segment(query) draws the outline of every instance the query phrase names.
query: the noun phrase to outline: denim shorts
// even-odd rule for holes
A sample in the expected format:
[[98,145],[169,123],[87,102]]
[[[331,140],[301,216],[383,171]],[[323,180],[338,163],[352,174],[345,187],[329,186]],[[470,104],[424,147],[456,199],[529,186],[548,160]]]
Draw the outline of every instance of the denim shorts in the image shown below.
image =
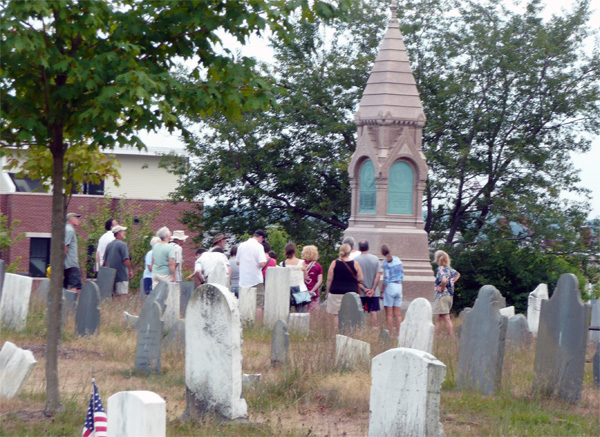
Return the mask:
[[392,283],[388,283],[383,294],[383,303],[384,307],[402,307],[402,284]]

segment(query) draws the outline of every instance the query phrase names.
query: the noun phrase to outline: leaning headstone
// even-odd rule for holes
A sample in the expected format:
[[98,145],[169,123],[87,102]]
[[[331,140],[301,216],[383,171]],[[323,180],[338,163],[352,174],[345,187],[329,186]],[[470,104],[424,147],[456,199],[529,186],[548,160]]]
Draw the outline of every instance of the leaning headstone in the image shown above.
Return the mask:
[[5,276],[2,295],[0,303],[0,326],[9,329],[17,331],[24,331],[29,308],[30,297],[32,289],[32,278],[14,274],[6,273]]
[[166,437],[166,401],[156,393],[148,391],[124,391],[114,394],[108,398],[107,409],[107,429],[108,437],[134,437],[138,436],[151,437]]
[[486,285],[481,288],[473,308],[465,317],[461,325],[462,329],[460,340],[457,388],[476,390],[483,394],[492,394],[500,385],[502,374],[507,323],[507,319],[500,314],[500,293],[494,286]]
[[342,335],[337,334],[335,340],[336,351],[335,362],[335,367],[350,370],[368,365],[370,360],[370,345],[369,343]]
[[[590,303],[591,303],[591,326],[600,327],[600,299],[592,299]],[[600,330],[594,330],[589,332],[589,341],[594,342],[600,342]]]
[[71,311],[75,311],[77,307],[78,293],[67,289],[63,289],[63,304],[64,314],[65,314]]
[[508,306],[510,307],[506,307],[502,308],[499,310],[501,315],[505,317],[510,318],[514,316],[515,314],[515,310],[514,306]]
[[83,286],[78,301],[76,313],[75,332],[80,336],[85,336],[95,334],[99,329],[101,316],[99,307],[100,299],[100,295],[98,287],[96,283],[88,280]]
[[278,320],[275,324],[271,334],[271,363],[273,366],[287,363],[288,359],[290,340],[286,323],[282,320]]
[[342,299],[340,309],[338,313],[338,326],[340,334],[348,335],[357,330],[363,329],[365,326],[365,315],[359,295],[355,292],[345,293]]
[[[160,281],[151,291],[151,292],[144,301],[140,313],[145,311],[146,308],[152,307],[153,302],[156,302],[160,305],[162,314],[164,314],[166,310],[166,303],[169,291],[169,286],[167,282]],[[136,321],[135,329],[138,329],[138,324]]]
[[440,420],[440,396],[442,384],[446,373],[446,366],[432,355],[420,350],[405,348],[398,348],[388,350],[372,359],[369,428],[369,436],[443,436],[443,430]]
[[100,292],[101,300],[111,299],[113,293],[116,274],[116,269],[111,268],[107,267],[100,267],[97,276],[97,284]]
[[241,287],[239,291],[239,301],[238,299],[241,321],[243,325],[253,324],[255,320],[256,308],[256,297],[257,289],[253,287],[251,288]]
[[289,315],[290,303],[290,269],[283,267],[276,266],[266,269],[265,288],[264,317],[264,323],[267,328],[272,329],[275,324],[278,320],[287,320]]
[[530,331],[526,317],[522,313],[509,318],[507,327],[506,342],[507,346],[518,348],[527,347],[531,345],[533,341],[533,337]]
[[165,332],[168,332],[175,327],[180,319],[180,290],[179,283],[172,282],[167,285],[169,289],[165,303],[166,307],[163,313],[164,328]]
[[242,327],[236,298],[227,288],[218,285],[204,284],[195,290],[188,304],[185,321],[186,325],[185,348],[185,376],[187,405],[184,418],[196,418],[214,414],[230,420],[247,418],[247,405],[242,396],[242,337]]
[[195,282],[184,281],[180,283],[180,316],[184,318],[185,316],[185,311],[190,298],[196,286]]
[[600,388],[600,342],[596,344],[596,351],[593,357],[593,375],[594,383],[595,387]]
[[540,284],[534,291],[530,293],[528,298],[527,319],[530,332],[532,333],[534,337],[537,337],[541,308],[541,301],[549,299],[548,289],[547,284]]
[[1,301],[3,286],[5,276],[6,272],[6,266],[5,261],[0,259],[0,301]]
[[310,320],[310,313],[289,313],[289,327],[290,331],[297,333],[306,335],[309,334]]
[[417,298],[412,301],[409,306],[404,319],[400,326],[398,342],[398,347],[412,348],[431,353],[433,345],[434,332],[435,328],[432,322],[432,309],[431,304],[426,298]]
[[141,313],[138,322],[135,363],[134,366],[138,371],[160,373],[161,367],[161,352],[163,333],[163,323],[161,319],[162,314],[160,306],[157,302],[153,302],[151,306]]
[[31,351],[21,349],[7,340],[0,351],[0,398],[12,398],[18,395],[29,377],[34,367],[37,362],[34,357]]
[[591,307],[583,304],[578,287],[578,278],[572,274],[562,274],[551,299],[542,302],[537,344],[535,353],[533,383],[533,391],[548,396],[555,396],[571,402],[577,402],[580,398],[582,389],[589,322]]
[[44,302],[46,302],[50,287],[50,280],[46,278],[40,282],[40,283],[36,291],[35,290],[35,295],[36,297]]

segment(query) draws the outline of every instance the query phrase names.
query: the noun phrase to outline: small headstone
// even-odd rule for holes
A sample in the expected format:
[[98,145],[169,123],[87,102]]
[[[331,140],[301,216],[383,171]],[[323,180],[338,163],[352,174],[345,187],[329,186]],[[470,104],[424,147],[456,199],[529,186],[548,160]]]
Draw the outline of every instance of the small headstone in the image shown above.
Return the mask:
[[100,299],[100,295],[98,287],[95,282],[89,281],[83,285],[78,301],[76,316],[75,330],[77,335],[84,336],[91,335],[97,332],[99,328],[101,315],[99,307]]
[[185,351],[185,319],[180,319],[177,324],[172,327],[167,334],[163,339],[163,344],[170,349],[178,351]]
[[271,336],[271,365],[278,365],[287,363],[288,359],[290,340],[286,323],[282,320],[278,320],[275,324]]
[[335,339],[336,341],[336,348],[335,367],[350,370],[369,365],[370,360],[370,345],[369,343],[342,335],[337,334]]
[[431,353],[433,345],[433,341],[435,328],[432,322],[432,309],[431,304],[426,298],[417,298],[412,301],[409,306],[404,319],[400,326],[398,343],[398,347],[403,347],[421,350],[426,352]]
[[357,330],[363,329],[365,326],[365,315],[359,295],[353,292],[344,294],[342,299],[340,309],[338,315],[338,326],[340,334],[348,335]]
[[310,320],[310,313],[289,313],[289,321],[290,331],[305,335],[309,334]]
[[500,314],[500,293],[494,286],[486,285],[481,288],[473,308],[465,317],[461,325],[462,329],[460,341],[457,388],[476,390],[483,394],[491,394],[500,386],[502,374],[507,323],[507,319]]
[[391,337],[390,333],[388,329],[381,329],[379,335],[379,344],[383,345],[384,346],[389,345],[391,342]]
[[116,274],[116,269],[111,268],[107,267],[100,267],[97,276],[97,284],[100,292],[101,300],[106,300],[111,298],[113,293]]
[[34,357],[31,351],[21,349],[7,340],[0,351],[0,398],[13,398],[19,394],[30,375],[34,367],[37,362]]
[[242,330],[237,300],[229,290],[219,285],[204,284],[195,290],[188,304],[185,321],[186,325],[185,348],[185,372],[187,407],[184,418],[196,418],[215,414],[230,420],[247,418],[247,405],[242,396]]
[[472,309],[471,307],[465,307],[459,314],[458,318],[462,320],[463,320],[465,315],[469,313]]
[[578,278],[572,274],[564,274],[560,277],[556,288],[551,299],[542,302],[534,364],[533,391],[548,396],[557,396],[562,399],[572,402],[576,402],[580,399],[583,381],[588,331],[591,307],[583,304],[578,287]]
[[259,386],[261,374],[243,374],[242,381],[244,391],[245,391],[249,389],[255,389]]
[[522,313],[509,318],[507,327],[506,342],[507,345],[514,348],[518,348],[527,347],[531,345],[533,341],[533,337],[530,331],[526,317]]
[[275,324],[278,320],[287,320],[289,315],[290,303],[290,269],[283,267],[276,266],[266,269],[265,288],[264,317],[264,323],[267,328],[272,329]]
[[124,311],[124,323],[125,327],[133,327],[135,328],[137,324],[137,320],[140,318],[137,316],[132,315],[126,311]]
[[76,310],[77,307],[78,293],[67,289],[63,289],[63,304],[64,314],[68,313],[68,312]]
[[152,437],[166,437],[166,401],[156,393],[148,391],[124,391],[114,394],[108,398],[107,409],[107,431],[109,437],[133,437],[137,436]]
[[514,316],[515,314],[515,310],[514,306],[508,306],[510,307],[506,307],[502,308],[499,310],[501,315],[505,317],[510,318]]
[[[600,327],[600,299],[592,299],[590,303],[591,303],[591,326]],[[591,330],[589,333],[589,341],[594,342],[600,342],[600,330]]]
[[50,280],[46,278],[45,277],[40,283],[35,293],[36,296],[44,302],[46,302],[50,287]]
[[541,308],[541,301],[549,299],[548,289],[547,284],[540,284],[534,291],[530,293],[528,298],[527,319],[530,332],[532,333],[534,337],[537,337]]
[[500,309],[506,308],[506,298],[504,296],[500,295],[499,301],[500,307]]
[[446,373],[446,366],[432,355],[420,350],[405,348],[397,348],[386,351],[375,357],[372,362],[371,375],[372,382],[370,396],[369,436],[375,437],[382,436],[443,436],[443,430],[440,420],[440,396],[442,384]]
[[594,383],[595,387],[600,388],[600,342],[596,344],[596,351],[593,357],[593,375]]
[[[166,308],[166,302],[169,291],[168,283],[161,281],[152,289],[152,291],[144,301],[140,312],[144,312],[145,309],[151,307],[153,302],[157,302],[161,307],[161,311],[164,315]],[[138,324],[136,321],[135,329],[138,329]]]
[[255,320],[256,308],[256,288],[241,287],[239,291],[239,309],[240,313],[241,321],[243,325],[253,324]]
[[135,363],[135,369],[145,372],[149,372],[160,373],[161,367],[161,352],[163,333],[163,328],[161,318],[162,314],[160,306],[157,302],[153,302],[151,306],[147,307],[140,315],[138,322],[136,350]]
[[0,259],[0,301],[1,301],[3,286],[5,276],[6,272],[6,266],[5,261]]
[[195,282],[184,281],[180,283],[180,316],[185,319],[185,311],[190,298],[196,286]]
[[5,275],[2,296],[0,302],[0,326],[9,329],[22,332],[25,328],[32,288],[32,278],[15,274],[7,273]]
[[168,332],[175,327],[180,319],[180,290],[179,283],[172,282],[167,285],[169,289],[165,303],[166,307],[163,313],[163,319],[164,323],[163,328],[166,332]]

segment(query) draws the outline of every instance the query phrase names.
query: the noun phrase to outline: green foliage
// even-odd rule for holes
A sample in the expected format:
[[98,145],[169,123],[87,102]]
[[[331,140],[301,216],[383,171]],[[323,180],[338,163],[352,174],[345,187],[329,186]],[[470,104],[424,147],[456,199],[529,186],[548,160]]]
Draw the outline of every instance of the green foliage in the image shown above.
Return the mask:
[[[8,217],[0,212],[0,254],[5,254],[7,250],[24,237],[25,233],[21,233],[14,235],[15,228],[20,224],[20,220],[13,220],[9,227],[8,222]],[[16,273],[20,267],[21,263],[21,257],[17,257],[11,264],[6,265],[6,272],[11,273]]]

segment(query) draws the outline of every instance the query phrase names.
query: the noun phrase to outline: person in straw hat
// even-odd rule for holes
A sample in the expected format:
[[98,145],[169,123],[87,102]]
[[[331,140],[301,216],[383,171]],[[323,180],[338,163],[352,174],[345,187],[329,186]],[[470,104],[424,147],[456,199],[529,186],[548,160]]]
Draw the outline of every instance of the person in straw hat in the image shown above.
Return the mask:
[[183,258],[182,251],[182,247],[189,236],[186,235],[184,231],[180,230],[175,230],[172,235],[170,244],[174,247],[176,269],[174,281],[177,282],[182,282],[183,280],[182,270]]

